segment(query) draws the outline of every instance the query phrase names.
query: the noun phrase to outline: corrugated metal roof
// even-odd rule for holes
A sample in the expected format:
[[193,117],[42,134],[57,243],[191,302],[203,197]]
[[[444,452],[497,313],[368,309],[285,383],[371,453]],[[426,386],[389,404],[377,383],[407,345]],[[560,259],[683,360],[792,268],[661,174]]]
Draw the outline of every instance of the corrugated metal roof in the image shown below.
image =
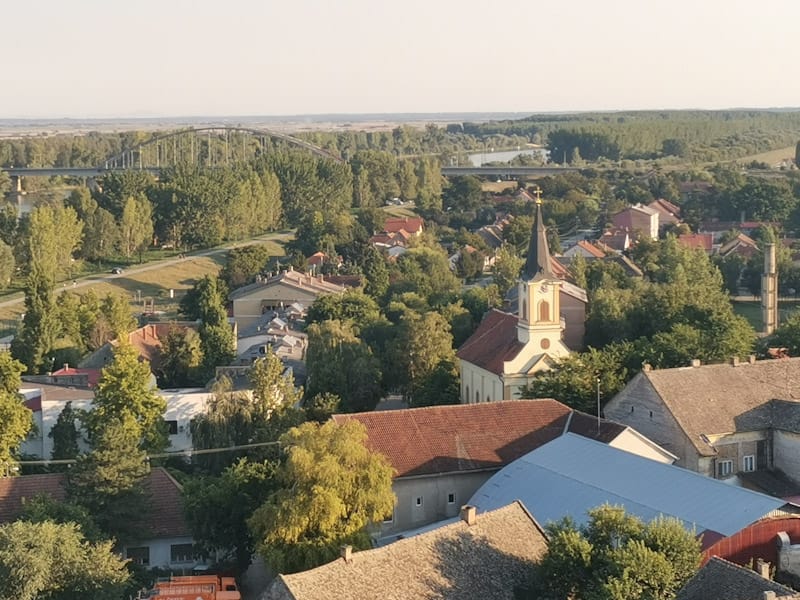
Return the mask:
[[570,515],[579,525],[588,521],[587,511],[605,503],[624,506],[628,512],[648,521],[661,515],[676,517],[699,533],[708,530],[729,536],[785,505],[785,501],[724,483],[682,468],[653,461],[574,434],[566,434],[529,453],[505,467],[485,483],[469,501],[483,511],[501,507],[516,499],[520,499],[542,525]]

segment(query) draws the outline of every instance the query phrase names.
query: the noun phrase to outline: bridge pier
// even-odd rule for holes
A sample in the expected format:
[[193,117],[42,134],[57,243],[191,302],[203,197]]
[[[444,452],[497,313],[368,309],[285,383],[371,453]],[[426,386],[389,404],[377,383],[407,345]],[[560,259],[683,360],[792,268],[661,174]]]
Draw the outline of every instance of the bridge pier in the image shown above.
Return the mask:
[[18,218],[22,216],[23,212],[23,197],[27,193],[23,191],[22,182],[22,175],[10,175],[11,189],[6,196],[7,201],[14,204],[17,210],[17,214]]

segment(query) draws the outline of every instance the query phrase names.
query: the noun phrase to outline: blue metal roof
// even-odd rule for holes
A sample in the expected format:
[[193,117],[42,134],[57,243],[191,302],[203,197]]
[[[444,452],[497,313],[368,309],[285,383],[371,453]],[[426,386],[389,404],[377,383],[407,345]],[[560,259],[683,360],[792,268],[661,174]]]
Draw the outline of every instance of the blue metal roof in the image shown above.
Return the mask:
[[469,500],[482,511],[493,510],[519,499],[542,525],[570,515],[579,525],[588,522],[588,510],[605,503],[624,506],[627,512],[649,521],[661,515],[675,517],[700,533],[707,530],[729,536],[785,505],[785,501],[709,478],[683,468],[658,462],[573,434],[567,433],[509,464],[487,481]]

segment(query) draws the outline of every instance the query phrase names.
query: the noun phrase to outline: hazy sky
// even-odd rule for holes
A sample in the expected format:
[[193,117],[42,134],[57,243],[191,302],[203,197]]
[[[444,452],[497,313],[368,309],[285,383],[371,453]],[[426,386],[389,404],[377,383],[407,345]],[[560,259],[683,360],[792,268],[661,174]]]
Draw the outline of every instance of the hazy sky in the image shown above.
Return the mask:
[[492,0],[337,0],[5,0],[0,11],[0,118],[305,114],[309,113],[531,111],[603,109],[762,107],[800,105],[800,0]]

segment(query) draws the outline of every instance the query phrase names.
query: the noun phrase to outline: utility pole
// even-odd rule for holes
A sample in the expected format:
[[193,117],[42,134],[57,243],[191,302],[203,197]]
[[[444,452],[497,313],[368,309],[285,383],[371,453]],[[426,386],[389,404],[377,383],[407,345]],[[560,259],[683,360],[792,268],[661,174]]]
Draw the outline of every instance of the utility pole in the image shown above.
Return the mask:
[[601,402],[600,383],[600,379],[599,374],[596,378],[597,402],[597,433],[600,434],[601,424]]

